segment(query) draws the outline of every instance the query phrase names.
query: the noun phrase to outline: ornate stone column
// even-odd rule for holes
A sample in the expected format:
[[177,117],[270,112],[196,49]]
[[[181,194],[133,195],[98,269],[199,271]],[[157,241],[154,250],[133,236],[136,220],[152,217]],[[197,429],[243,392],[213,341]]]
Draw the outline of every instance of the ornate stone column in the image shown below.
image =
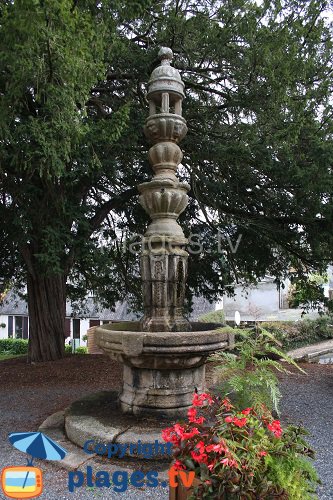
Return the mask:
[[184,96],[184,85],[178,71],[170,65],[173,55],[170,48],[161,48],[159,55],[161,63],[152,73],[148,88],[149,113],[144,130],[146,136],[153,145],[149,151],[149,159],[155,175],[152,180],[138,186],[140,194],[139,201],[152,220],[145,234],[141,259],[141,270],[143,285],[144,315],[142,322],[142,331],[190,331],[190,324],[183,316],[183,309],[187,271],[188,254],[185,249],[187,241],[177,220],[188,204],[187,192],[191,187],[186,183],[181,183],[176,176],[177,168],[183,156],[178,144],[185,136],[187,132],[186,122],[182,116],[182,103]]
[[149,113],[145,127],[145,133],[152,145],[149,151],[149,157],[154,173],[152,180],[139,185],[140,202],[151,218],[151,222],[145,234],[141,261],[144,301],[144,316],[141,322],[122,322],[97,327],[95,333],[97,345],[112,358],[123,363],[123,383],[119,398],[120,409],[124,413],[137,416],[146,415],[158,417],[178,417],[185,414],[191,405],[193,391],[205,391],[205,363],[208,356],[217,350],[229,348],[233,343],[233,336],[218,329],[218,324],[189,323],[183,316],[188,254],[185,249],[187,241],[177,219],[187,206],[189,185],[180,182],[176,175],[177,169],[182,159],[182,153],[178,145],[187,132],[186,122],[182,116],[182,101],[184,97],[184,85],[177,70],[171,66],[172,50],[163,47],[159,53],[161,63],[152,73],[148,89]]

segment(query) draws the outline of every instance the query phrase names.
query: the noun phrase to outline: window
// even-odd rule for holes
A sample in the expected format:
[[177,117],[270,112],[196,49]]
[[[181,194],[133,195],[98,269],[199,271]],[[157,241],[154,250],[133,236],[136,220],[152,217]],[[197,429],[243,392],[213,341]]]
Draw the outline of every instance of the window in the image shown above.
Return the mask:
[[28,339],[28,316],[27,318],[26,316],[22,318],[23,322],[23,339]]
[[70,336],[70,324],[71,320],[68,318],[66,318],[65,321],[65,338],[71,337]]
[[8,316],[8,337],[11,338],[13,337],[13,316]]
[[80,319],[73,319],[73,339],[80,339]]
[[18,316],[15,316],[15,338],[18,339],[22,339],[23,337],[23,318]]
[[28,317],[26,316],[8,316],[8,337],[11,338],[24,339],[28,339],[29,328],[29,324]]

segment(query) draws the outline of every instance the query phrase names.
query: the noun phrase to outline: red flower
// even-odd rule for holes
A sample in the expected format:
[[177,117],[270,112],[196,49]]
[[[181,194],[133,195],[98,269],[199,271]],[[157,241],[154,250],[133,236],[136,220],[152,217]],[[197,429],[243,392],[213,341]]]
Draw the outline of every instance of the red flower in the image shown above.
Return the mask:
[[222,405],[225,407],[226,411],[230,411],[231,407],[232,408],[234,407],[232,406],[230,400],[228,398],[224,398],[226,399],[222,400]]
[[260,456],[266,456],[267,454],[267,452],[265,451],[261,451],[257,454]]
[[245,426],[247,422],[247,420],[244,416],[244,418],[239,419],[236,417],[234,417],[233,420],[234,425],[235,425],[240,428]]
[[199,406],[199,407],[203,406],[206,401],[209,405],[213,403],[213,399],[208,393],[204,393],[200,394],[194,393],[192,402],[193,406]]
[[185,470],[186,468],[184,464],[179,460],[176,460],[173,465],[174,470],[178,471],[179,470]]
[[196,461],[199,463],[207,463],[208,458],[207,454],[194,451],[191,451],[191,457]]
[[196,435],[200,434],[198,428],[194,427],[189,431],[187,432],[183,432],[182,437],[182,439],[189,439],[195,436]]
[[267,428],[272,431],[275,436],[275,437],[280,438],[282,434],[282,432],[281,425],[279,420],[274,420],[272,423],[267,425]]
[[245,426],[247,422],[247,420],[245,417],[240,419],[237,417],[228,416],[224,419],[226,423],[232,423],[238,427],[240,427],[240,428]]
[[176,423],[173,428],[175,432],[179,437],[183,437],[184,431],[185,429],[180,424]]
[[225,457],[227,458],[222,459],[221,462],[224,465],[231,467],[238,467],[238,464],[236,460]]
[[205,445],[203,441],[199,441],[196,445],[196,448],[198,448],[200,452],[200,453],[204,453],[205,449]]
[[213,451],[219,453],[227,452],[228,450],[229,449],[225,446],[224,442],[221,442],[217,444],[211,444],[207,446],[206,447],[206,451],[209,452]]
[[180,444],[180,438],[174,433],[174,429],[173,427],[169,427],[162,430],[162,437],[164,441],[173,443],[174,445],[179,446]]
[[196,408],[192,407],[188,409],[188,418],[190,423],[194,423],[201,424],[205,421],[205,418],[203,417],[197,417],[197,412]]
[[249,407],[243,410],[242,411],[241,413],[244,415],[248,415],[252,410],[253,409]]
[[211,472],[215,466],[217,462],[215,459],[214,461],[207,465],[208,468]]

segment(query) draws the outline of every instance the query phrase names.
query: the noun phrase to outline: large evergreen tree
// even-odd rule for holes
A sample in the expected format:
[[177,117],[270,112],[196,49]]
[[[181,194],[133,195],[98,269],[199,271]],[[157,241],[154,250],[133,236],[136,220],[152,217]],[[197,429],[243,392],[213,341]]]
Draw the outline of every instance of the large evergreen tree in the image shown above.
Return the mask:
[[[329,2],[321,0],[256,2],[247,0],[143,2],[9,0],[1,5],[0,34],[0,207],[2,218],[1,275],[6,280],[27,281],[30,322],[30,359],[36,361],[62,357],[66,289],[74,294],[91,287],[110,304],[125,295],[139,298],[138,259],[129,246],[122,246],[120,239],[128,234],[143,233],[148,219],[137,203],[135,186],[146,179],[150,174],[142,128],[147,112],[145,85],[155,64],[158,45],[170,46],[175,52],[175,64],[180,70],[186,85],[185,115],[190,131],[182,145],[185,152],[181,174],[192,186],[190,205],[181,220],[188,234],[201,234],[205,251],[190,255],[189,294],[200,293],[212,298],[235,280],[254,281],[268,272],[280,279],[289,271],[302,277],[308,268],[323,269],[332,258],[333,194],[332,169],[333,150],[332,131],[332,39],[326,16]],[[239,243],[236,252],[231,251],[230,241]]]

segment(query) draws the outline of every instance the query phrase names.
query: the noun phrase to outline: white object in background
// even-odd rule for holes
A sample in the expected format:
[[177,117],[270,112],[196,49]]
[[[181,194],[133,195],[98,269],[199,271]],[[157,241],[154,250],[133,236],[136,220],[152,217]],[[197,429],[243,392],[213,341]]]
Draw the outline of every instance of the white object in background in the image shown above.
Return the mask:
[[240,324],[240,322],[241,320],[239,311],[235,311],[235,316],[234,320],[236,325],[239,326]]

